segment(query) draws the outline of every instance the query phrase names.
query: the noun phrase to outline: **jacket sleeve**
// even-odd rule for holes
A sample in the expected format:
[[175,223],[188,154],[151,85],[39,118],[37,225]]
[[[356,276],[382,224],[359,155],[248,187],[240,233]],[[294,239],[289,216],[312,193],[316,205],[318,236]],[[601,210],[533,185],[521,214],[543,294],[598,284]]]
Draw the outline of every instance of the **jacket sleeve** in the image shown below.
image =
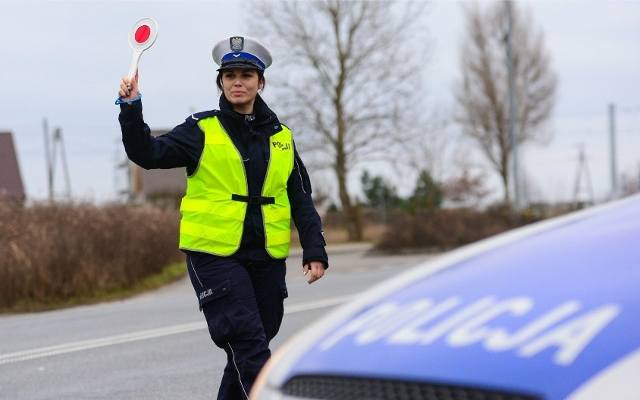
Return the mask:
[[305,167],[294,146],[294,167],[287,184],[288,196],[290,201],[293,219],[298,231],[300,240],[303,250],[303,265],[312,261],[321,261],[327,269],[328,267],[328,258],[325,248],[326,244],[323,235],[321,220],[314,206],[311,195],[312,191],[309,177]]
[[153,137],[148,126],[143,120],[141,100],[129,104],[124,103],[120,105],[121,109],[119,118],[122,134],[122,139],[128,158],[142,168],[149,169],[187,167],[187,173],[191,174],[197,166],[204,144],[204,136],[195,122],[186,121],[165,134],[157,137]]

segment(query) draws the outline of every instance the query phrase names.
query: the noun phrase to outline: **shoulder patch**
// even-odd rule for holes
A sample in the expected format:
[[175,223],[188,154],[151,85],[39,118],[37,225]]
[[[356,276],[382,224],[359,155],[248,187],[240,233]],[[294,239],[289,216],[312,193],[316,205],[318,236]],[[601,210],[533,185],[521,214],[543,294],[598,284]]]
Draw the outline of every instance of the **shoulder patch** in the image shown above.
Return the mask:
[[286,125],[283,123],[279,122],[275,124],[274,124],[273,128],[274,128],[273,134],[274,132],[274,134],[279,132],[286,128],[286,129],[290,131],[293,136],[293,131]]
[[219,112],[219,110],[208,110],[210,111],[206,111],[195,113],[186,118],[186,122],[197,123],[199,120],[211,117],[218,116]]

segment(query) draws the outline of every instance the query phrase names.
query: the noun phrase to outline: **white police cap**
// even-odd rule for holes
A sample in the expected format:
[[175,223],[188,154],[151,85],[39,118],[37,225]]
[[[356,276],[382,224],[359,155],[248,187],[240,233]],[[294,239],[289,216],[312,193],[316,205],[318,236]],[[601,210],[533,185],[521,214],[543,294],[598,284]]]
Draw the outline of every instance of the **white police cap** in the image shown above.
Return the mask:
[[272,64],[272,59],[270,53],[264,46],[254,39],[242,36],[233,36],[223,40],[216,44],[213,49],[212,54],[214,60],[220,67],[218,71],[233,68],[247,68],[256,69],[263,71]]

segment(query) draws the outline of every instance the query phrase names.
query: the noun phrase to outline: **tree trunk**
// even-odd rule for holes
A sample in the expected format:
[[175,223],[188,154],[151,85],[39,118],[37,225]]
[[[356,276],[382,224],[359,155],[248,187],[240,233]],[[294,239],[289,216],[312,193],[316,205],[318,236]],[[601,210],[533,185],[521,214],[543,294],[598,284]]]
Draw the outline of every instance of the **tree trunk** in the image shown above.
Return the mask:
[[346,180],[346,171],[344,157],[338,154],[336,161],[335,170],[338,182],[339,195],[342,205],[342,209],[347,221],[348,241],[362,241],[362,227],[359,207],[351,202],[350,196],[348,192]]
[[358,204],[352,204],[347,185],[348,161],[345,152],[345,140],[347,133],[347,126],[345,122],[345,114],[344,105],[342,101],[346,76],[346,56],[340,47],[339,29],[338,20],[333,21],[335,25],[336,41],[338,43],[339,55],[339,74],[337,84],[335,88],[335,97],[334,104],[336,115],[337,130],[336,141],[336,162],[335,166],[339,187],[339,194],[342,205],[343,212],[347,219],[348,241],[362,241],[362,228]]
[[504,205],[510,208],[511,204],[511,202],[509,186],[507,173],[503,172],[502,171],[501,175],[504,191]]
[[[500,173],[503,185],[504,191],[504,206],[511,210],[511,198],[510,193],[509,182],[508,157],[503,157],[502,159]],[[506,154],[508,150],[504,150],[504,154]]]

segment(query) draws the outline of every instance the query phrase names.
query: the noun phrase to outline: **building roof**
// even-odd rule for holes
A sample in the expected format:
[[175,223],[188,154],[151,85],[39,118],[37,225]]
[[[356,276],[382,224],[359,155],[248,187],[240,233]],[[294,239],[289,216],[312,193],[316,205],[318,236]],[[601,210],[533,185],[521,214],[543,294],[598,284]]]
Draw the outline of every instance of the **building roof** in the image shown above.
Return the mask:
[[0,197],[8,197],[13,199],[22,200],[26,198],[14,144],[12,132],[0,132]]
[[[147,170],[140,168],[140,184],[139,188],[140,192],[146,196],[176,194],[184,194],[186,187],[186,172],[185,168],[164,169],[155,169]],[[168,129],[157,129],[150,132],[152,136],[156,137],[168,132]]]
[[176,168],[172,169],[165,169],[141,170],[141,191],[146,196],[161,194],[183,194],[186,187],[186,177],[185,168]]

